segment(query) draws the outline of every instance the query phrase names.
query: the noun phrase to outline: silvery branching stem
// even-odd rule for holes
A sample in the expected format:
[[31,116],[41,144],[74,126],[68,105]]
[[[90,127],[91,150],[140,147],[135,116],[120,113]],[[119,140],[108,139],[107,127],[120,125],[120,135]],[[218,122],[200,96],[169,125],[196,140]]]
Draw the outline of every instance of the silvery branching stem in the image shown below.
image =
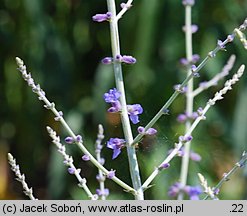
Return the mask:
[[[193,49],[192,42],[192,24],[191,13],[193,4],[185,4],[185,40],[186,54],[186,58],[188,62],[192,62]],[[184,143],[184,156],[182,157],[182,161],[180,175],[180,182],[182,187],[186,186],[187,180],[189,163],[189,159],[191,144],[190,140],[189,142]],[[193,78],[191,78],[188,82],[187,86],[186,95],[186,112],[188,116],[192,116],[193,110],[194,98],[192,93],[193,91]],[[190,119],[187,119],[185,123],[185,131],[186,133],[189,129],[191,125]],[[190,76],[191,70],[191,64],[189,64],[187,68],[187,77]],[[178,196],[178,199],[181,200],[183,199],[183,194],[181,191]]]
[[80,174],[81,170],[76,168],[73,162],[73,158],[66,153],[66,147],[60,143],[60,137],[56,135],[56,132],[51,128],[47,126],[47,130],[49,134],[52,139],[52,141],[56,146],[58,150],[58,152],[62,155],[64,160],[64,164],[69,167],[68,171],[70,172],[68,173],[75,175],[79,183],[78,186],[84,189],[84,190],[88,196],[91,200],[97,200],[98,196],[92,194],[86,183],[87,182],[85,178],[82,178]]
[[[132,182],[134,188],[137,192],[134,199],[141,200],[145,199],[142,191],[140,174],[139,167],[136,154],[135,147],[130,145],[133,143],[133,137],[129,119],[128,115],[124,84],[122,72],[122,67],[121,62],[114,61],[113,66],[115,78],[116,86],[118,90],[121,94],[120,99],[121,107],[122,107],[120,115],[121,115],[121,120],[126,143],[127,152],[129,164],[129,168]],[[112,56],[115,58],[121,55],[120,50],[120,46],[118,28],[118,19],[116,15],[116,11],[115,0],[107,0],[107,4],[108,10],[111,14],[111,18],[109,22],[110,26],[110,31],[112,51]]]
[[[204,67],[209,60],[215,57],[219,50],[225,50],[226,45],[234,40],[235,36],[239,37],[244,46],[245,46],[244,34],[239,35],[240,31],[242,33],[246,30],[247,26],[247,18],[246,18],[242,25],[239,26],[239,28],[234,29],[234,31],[229,35],[227,37],[224,41],[218,41],[217,45],[214,50],[210,51],[208,54],[197,67],[192,69],[190,75],[186,77],[186,79],[181,83],[180,88],[175,90],[171,97],[168,100],[158,112],[145,127],[145,131],[146,131],[150,128],[158,121],[160,117],[166,114],[167,110],[175,99],[176,99],[181,92],[183,92],[183,89],[187,84],[194,76],[198,76],[199,71]],[[145,134],[138,134],[134,139],[132,144],[130,145],[133,145],[140,141],[144,135]]]
[[[210,87],[218,84],[218,81],[222,79],[229,74],[229,72],[232,68],[234,64],[236,57],[235,55],[231,55],[227,63],[223,68],[221,72],[215,75],[211,80],[202,82],[200,83],[198,88],[193,91],[192,90],[189,86],[189,81],[188,86],[186,93],[188,102],[187,104],[186,115],[191,116],[193,109],[188,109],[192,106],[193,107],[191,103],[193,101],[194,97]],[[180,178],[181,182],[181,187],[184,187],[186,184],[186,180],[187,178],[189,161],[190,149],[191,142],[187,142],[185,145],[185,151],[184,155],[182,159],[182,166]],[[190,127],[190,121],[189,118],[186,124],[186,132]],[[181,200],[183,199],[183,194],[182,190],[179,194],[178,199]]]
[[[201,120],[205,120],[206,119],[205,115],[208,110],[219,100],[223,100],[223,95],[227,93],[227,91],[231,90],[233,85],[237,82],[242,75],[244,71],[245,67],[244,65],[241,65],[236,74],[233,75],[232,79],[226,81],[224,87],[220,91],[215,93],[214,97],[212,99],[208,100],[207,104],[204,108],[200,110],[199,116],[195,119],[190,128],[184,136],[180,136],[179,141],[179,142],[175,144],[175,148],[172,151],[167,157],[153,172],[147,179],[142,186],[144,190],[147,188],[152,181],[159,173],[163,168],[165,164],[169,164],[170,161],[177,155],[179,151],[182,147],[188,140],[190,141],[192,137],[191,137],[193,131],[197,126]],[[188,139],[190,137],[190,139]]]
[[[99,163],[101,163],[103,166],[104,160],[101,156],[101,151],[103,147],[102,142],[102,141],[104,138],[104,130],[102,125],[100,123],[98,126],[98,133],[97,138],[95,144],[95,151],[96,157]],[[106,191],[108,191],[105,187],[104,183],[105,181],[105,177],[102,171],[102,170],[99,169],[98,172],[97,180],[99,181],[99,185],[100,187],[98,191],[98,194],[101,199],[104,200],[106,199],[107,193]]]
[[23,174],[21,174],[20,168],[18,164],[16,164],[16,160],[9,152],[8,154],[8,161],[11,167],[11,169],[15,174],[17,178],[15,179],[20,182],[21,182],[22,186],[24,190],[24,194],[30,198],[30,200],[38,200],[33,196],[33,192],[32,188],[29,188],[25,180],[25,175]]
[[217,85],[218,81],[219,81],[228,75],[231,69],[232,69],[236,59],[236,57],[235,55],[231,55],[227,62],[227,64],[223,67],[222,71],[214,76],[211,80],[200,83],[198,88],[197,88],[193,91],[193,95],[194,97],[198,95],[205,90],[213,86]]
[[208,187],[207,182],[207,181],[202,174],[199,173],[198,175],[202,186],[204,187],[204,191],[207,195],[204,198],[204,200],[207,200],[209,198],[213,199],[217,199],[217,197],[216,195],[218,194],[221,187],[224,182],[229,181],[231,175],[232,175],[240,168],[244,167],[246,163],[247,159],[247,153],[245,152],[244,151],[241,158],[228,173],[224,173],[222,178],[216,186],[212,188]]
[[[76,139],[81,136],[76,136],[63,117],[63,113],[55,108],[55,103],[49,101],[45,95],[45,93],[41,88],[39,84],[35,84],[35,83],[30,73],[28,73],[23,61],[20,58],[16,57],[16,61],[18,66],[18,69],[21,73],[23,78],[33,90],[33,92],[37,94],[39,99],[45,103],[44,107],[49,110],[53,112],[55,116],[55,120],[60,122],[65,129],[72,138],[77,141],[75,143],[83,153],[89,157],[91,162],[99,169],[101,169],[103,173],[108,177],[110,173],[111,175],[111,171],[109,171],[97,161],[97,159],[92,156],[92,155],[83,144],[83,143],[82,139]],[[126,190],[127,191],[134,194],[137,192],[131,187],[115,176],[114,175],[111,179]]]

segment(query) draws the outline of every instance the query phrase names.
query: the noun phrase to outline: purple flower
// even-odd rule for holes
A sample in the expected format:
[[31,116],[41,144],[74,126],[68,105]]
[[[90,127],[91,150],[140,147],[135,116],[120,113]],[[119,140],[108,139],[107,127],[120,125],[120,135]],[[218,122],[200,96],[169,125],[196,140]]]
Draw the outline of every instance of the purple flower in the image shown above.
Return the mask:
[[181,190],[182,190],[182,186],[181,183],[177,182],[175,183],[170,187],[168,191],[168,195],[172,197],[176,197]]
[[190,152],[190,159],[194,161],[198,161],[197,162],[201,160],[201,156],[197,153],[193,152]]
[[196,65],[192,65],[191,68],[192,72],[195,72],[197,68]]
[[166,169],[170,167],[170,164],[168,163],[164,163],[163,165],[162,163],[160,167],[164,169]]
[[110,88],[109,92],[104,94],[104,99],[106,103],[112,103],[117,102],[121,95],[121,93],[115,88],[111,89]]
[[181,84],[177,84],[173,86],[174,90],[178,91],[180,93],[185,93],[187,90],[187,86],[185,86],[181,88]]
[[193,6],[195,2],[194,0],[183,0],[182,3],[185,7],[186,5],[189,6]]
[[222,49],[226,48],[225,47],[224,42],[223,42],[220,40],[217,41],[217,46],[218,46]]
[[215,195],[218,195],[220,191],[220,190],[221,189],[217,188],[213,190]]
[[93,21],[99,22],[108,21],[109,21],[112,15],[111,12],[107,12],[106,14],[97,14],[92,17]]
[[132,6],[131,4],[121,3],[120,6],[123,10],[125,8],[128,9]]
[[135,64],[136,63],[136,59],[134,57],[125,55],[123,56],[122,57],[121,61],[127,64]]
[[232,34],[230,35],[228,35],[227,38],[228,42],[232,42],[233,41],[235,36]]
[[108,196],[109,194],[109,189],[107,188],[103,189],[105,190],[96,189],[96,194],[100,196]]
[[157,132],[157,130],[153,128],[149,128],[145,133],[145,128],[141,126],[139,126],[138,129],[137,129],[140,134],[147,135],[152,136],[150,135],[155,135]]
[[77,143],[78,142],[82,142],[82,136],[81,135],[77,135],[76,138]]
[[109,173],[107,174],[107,178],[112,179],[114,176],[115,178],[115,172],[117,171],[114,170],[113,170],[109,171]]
[[203,108],[201,107],[200,106],[197,110],[198,115],[201,116],[203,115]]
[[122,55],[117,55],[116,58],[117,61],[122,62],[128,64],[135,64],[136,63],[136,59],[134,57],[126,55],[120,56]]
[[184,123],[187,119],[189,117],[185,114],[179,114],[177,117],[177,121],[181,123]]
[[133,124],[137,124],[139,121],[139,116],[137,115],[142,114],[143,110],[142,106],[139,104],[135,104],[133,105],[127,105],[127,108],[130,119],[131,120]]
[[184,142],[185,143],[190,141],[194,138],[190,135],[186,136],[180,136],[179,139],[180,142]]
[[185,66],[189,65],[191,63],[195,64],[196,63],[200,60],[200,56],[197,54],[193,54],[192,57],[191,62],[189,61],[185,58],[181,58],[180,60],[180,64],[184,65]]
[[70,174],[74,174],[76,170],[74,168],[70,167],[69,166],[68,171]]
[[189,64],[189,61],[185,58],[181,58],[180,60],[180,64],[184,65],[185,66]]
[[107,147],[113,150],[113,154],[112,159],[114,159],[121,153],[121,149],[124,147],[124,143],[127,142],[123,139],[117,138],[110,138],[110,139],[107,143]]
[[[198,30],[198,26],[194,24],[192,24],[191,27],[191,32],[192,34],[197,32]],[[182,29],[185,33],[187,29],[186,26],[183,26]]]
[[82,156],[82,160],[87,161],[91,160],[90,159],[90,156],[85,154],[85,155]]
[[192,57],[192,63],[194,63],[194,64],[198,62],[200,60],[200,56],[197,54],[193,54]]
[[69,144],[75,143],[74,142],[74,138],[69,136],[65,138],[65,142]]
[[117,102],[113,102],[111,103],[112,107],[111,106],[108,110],[108,112],[113,113],[119,112],[121,110],[121,106],[120,101],[115,101]]
[[192,200],[199,200],[199,196],[202,192],[202,190],[200,186],[185,186],[184,190],[189,196],[191,201]]
[[110,57],[106,57],[104,58],[100,61],[104,64],[112,64],[113,63],[113,59]]
[[190,116],[189,117],[194,120],[195,119],[199,116],[197,112],[192,112]]
[[101,181],[105,181],[105,176],[102,175],[102,176],[98,174],[97,176],[96,174],[96,179],[100,182]]

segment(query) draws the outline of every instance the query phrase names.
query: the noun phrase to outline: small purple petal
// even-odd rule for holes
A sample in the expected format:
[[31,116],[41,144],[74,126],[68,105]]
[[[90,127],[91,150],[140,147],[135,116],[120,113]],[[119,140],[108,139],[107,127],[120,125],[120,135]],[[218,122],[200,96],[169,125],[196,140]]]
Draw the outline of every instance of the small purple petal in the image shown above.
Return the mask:
[[214,190],[214,194],[217,195],[219,194],[220,190],[219,188],[215,189]]
[[108,65],[108,64],[112,64],[113,63],[113,59],[110,57],[106,57],[100,61],[103,62],[101,63]]
[[68,170],[68,171],[70,174],[74,174],[76,170],[73,168],[69,167]]
[[177,156],[182,157],[186,154],[185,153],[184,148],[182,148],[177,152]]
[[144,134],[149,135],[151,136],[156,134],[157,132],[157,130],[153,128],[149,128],[146,132],[146,133]]
[[74,143],[74,139],[71,137],[69,136],[65,138],[65,142],[69,144],[70,144]]
[[111,20],[110,19],[112,15],[111,12],[107,12],[106,14],[97,14],[92,17],[93,21],[100,22]]
[[130,114],[130,116],[129,116],[132,123],[135,124],[139,123],[140,122],[139,119],[138,115],[134,115]]
[[100,196],[108,196],[109,194],[109,189],[107,188],[106,187],[103,191],[99,189],[96,189],[96,194]]
[[185,58],[181,58],[180,60],[180,64],[184,65],[185,66],[189,64],[188,60]]
[[190,135],[186,136],[185,137],[185,141],[189,142],[190,141],[194,138]]
[[[191,32],[192,34],[197,32],[198,30],[198,26],[194,24],[192,24],[191,27]],[[187,29],[186,26],[183,26],[182,29],[185,33]]]
[[197,110],[197,112],[199,116],[203,115],[203,108],[201,107],[200,106]]
[[224,43],[220,40],[219,41],[218,39],[217,44],[221,49],[224,49],[225,47]]
[[196,65],[192,65],[191,68],[192,72],[196,71],[197,68]]
[[135,64],[136,63],[136,59],[134,57],[125,55],[123,56],[122,56],[121,60],[123,63],[130,64]]
[[87,161],[91,160],[90,159],[90,156],[85,154],[85,155],[82,156],[82,160]]
[[177,182],[171,186],[168,191],[168,195],[172,197],[176,197],[181,190],[182,190],[182,186],[181,183]]
[[230,35],[228,35],[227,38],[228,42],[232,42],[233,41],[235,36],[232,34]]
[[195,119],[199,116],[197,112],[192,112],[192,115],[191,113],[190,118],[194,120]]
[[129,4],[131,5],[125,3],[121,3],[120,6],[123,10],[125,8],[128,9],[133,5]]
[[179,114],[177,117],[177,121],[181,123],[184,123],[187,119],[187,115],[185,114]]
[[77,143],[78,142],[82,142],[82,136],[81,135],[77,135],[76,138]]
[[121,149],[124,147],[125,140],[124,139],[114,138],[110,138],[110,139],[107,143],[107,147],[113,150],[113,154],[112,159],[114,159],[121,153]]
[[195,2],[194,0],[183,0],[182,3],[184,6],[193,6]]
[[112,179],[114,176],[115,178],[115,172],[117,171],[114,170],[113,170],[109,171],[109,173],[107,174],[107,178]]
[[193,56],[192,54],[192,63],[194,63],[194,64],[198,62],[200,60],[200,56],[198,54],[194,54]]
[[166,169],[170,167],[170,164],[169,163],[165,163],[160,166],[164,169]]
[[196,161],[200,161],[201,160],[201,156],[198,154],[194,152],[191,152],[190,155],[191,160]]
[[189,196],[191,200],[199,200],[199,196],[197,195],[200,195],[202,192],[202,190],[200,186],[189,186],[187,185],[184,189],[184,190]]
[[120,111],[114,107],[110,107],[107,111],[111,113],[116,113]]
[[121,93],[115,88],[111,89],[110,88],[109,92],[104,94],[104,99],[106,103],[113,103],[117,101],[118,101],[119,97],[120,99]]
[[119,53],[117,56],[116,54],[116,59],[117,61],[121,61],[122,57]]
[[142,114],[143,110],[142,106],[139,104],[135,104],[133,105],[127,105],[127,108],[130,119],[131,120],[133,124],[137,124],[139,122],[139,118],[138,115],[141,114]]
[[141,126],[140,125],[137,129],[138,133],[143,134],[145,134],[145,128]]
[[188,142],[192,140],[194,138],[190,135],[186,136],[180,136],[179,139],[180,142]]
[[121,153],[121,149],[119,148],[114,148],[113,151],[112,159],[116,159],[114,158],[119,157],[117,156]]

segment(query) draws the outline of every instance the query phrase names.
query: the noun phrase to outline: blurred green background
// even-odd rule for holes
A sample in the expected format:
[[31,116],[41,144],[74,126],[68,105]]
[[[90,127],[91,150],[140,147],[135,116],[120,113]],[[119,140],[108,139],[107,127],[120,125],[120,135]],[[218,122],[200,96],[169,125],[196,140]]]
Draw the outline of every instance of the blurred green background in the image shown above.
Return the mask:
[[[104,145],[110,137],[122,137],[122,130],[118,115],[107,114],[108,105],[103,101],[102,94],[115,85],[111,66],[101,65],[100,61],[103,57],[111,55],[108,23],[96,23],[90,18],[97,13],[107,12],[106,1],[100,0],[0,0],[0,162],[0,199],[25,199],[20,184],[16,182],[7,164],[6,152],[11,152],[17,159],[29,185],[33,187],[35,196],[40,199],[86,199],[85,193],[77,187],[77,180],[66,172],[62,157],[58,153],[46,131],[46,126],[49,125],[57,130],[63,140],[67,135],[61,126],[53,120],[54,116],[48,112],[22,79],[16,68],[15,57],[18,56],[23,59],[36,82],[44,89],[49,99],[55,102],[58,109],[63,111],[64,116],[76,134],[82,134],[86,146],[93,152],[99,122],[104,125],[105,131]],[[179,0],[136,0],[131,10],[126,13],[119,23],[122,54],[132,55],[137,58],[137,64],[123,67],[128,104],[139,103],[144,107],[140,125],[146,125],[173,92],[173,86],[183,80],[186,75],[178,60],[185,55],[184,33],[180,30],[184,23],[184,8]],[[197,172],[201,173],[207,178],[210,185],[214,186],[225,172],[229,171],[236,161],[240,159],[241,153],[246,150],[247,132],[247,81],[245,77],[214,107],[207,113],[207,120],[200,124],[194,134],[192,149],[202,155],[202,162],[190,162],[189,184],[198,186]],[[192,22],[199,25],[199,32],[193,35],[194,52],[203,57],[214,48],[218,39],[223,40],[233,29],[241,24],[246,17],[247,0],[204,0],[197,1],[193,9]],[[176,122],[176,116],[184,110],[184,97],[180,96],[170,108],[170,115],[159,120],[155,127],[159,132],[154,139],[144,139],[137,151],[143,180],[145,180],[154,168],[160,163],[184,129],[182,125]],[[234,43],[227,46],[227,52],[220,52],[215,59],[211,60],[201,72],[201,77],[195,81],[195,85],[202,81],[209,79],[220,70],[233,52],[238,56],[233,72],[246,61],[247,53],[239,41],[234,39]],[[146,192],[146,199],[170,199],[167,195],[168,187],[179,180],[180,164],[181,158],[175,158],[168,170],[160,174],[154,181],[154,186]],[[229,182],[225,183],[219,197],[223,199],[247,199],[247,171],[242,169],[233,176]],[[89,162],[84,162],[80,159],[81,154],[75,146],[68,146],[68,150],[74,157],[77,166],[82,169],[82,176],[87,178],[90,189],[94,192],[98,185],[95,179],[98,170]],[[111,157],[112,151],[104,148],[102,152],[108,169],[117,169],[117,175],[130,185],[127,157],[125,152],[112,162]],[[132,196],[124,192],[118,185],[108,180],[105,185],[110,189],[109,199],[132,199]],[[223,81],[217,86],[212,88],[195,98],[195,109],[202,105],[222,87]],[[135,136],[137,126],[132,127]],[[116,1],[119,10],[120,1]]]

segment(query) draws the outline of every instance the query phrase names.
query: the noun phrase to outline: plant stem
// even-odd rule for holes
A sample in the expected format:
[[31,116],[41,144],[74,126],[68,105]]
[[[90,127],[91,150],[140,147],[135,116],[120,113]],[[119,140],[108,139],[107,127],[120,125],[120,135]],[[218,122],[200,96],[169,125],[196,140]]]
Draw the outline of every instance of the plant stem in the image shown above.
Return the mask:
[[[230,176],[234,174],[238,169],[244,166],[247,160],[247,153],[244,152],[240,161],[236,163],[232,169],[227,173],[226,173],[220,181],[213,189],[215,192],[217,189],[221,189],[220,188],[224,182],[228,181]],[[205,196],[203,200],[207,200],[209,197],[209,195]]]
[[[194,130],[197,126],[201,120],[205,120],[206,119],[205,115],[210,108],[219,100],[223,99],[223,95],[227,93],[227,91],[231,90],[233,85],[237,82],[238,82],[244,71],[245,67],[244,65],[241,65],[236,74],[233,75],[232,79],[229,80],[225,82],[224,88],[220,90],[221,91],[215,93],[214,97],[212,99],[208,100],[207,104],[204,108],[200,114],[194,121],[191,125],[189,129],[184,136],[185,137],[191,135]],[[155,169],[143,184],[143,186],[142,186],[144,190],[148,188],[149,185],[153,180],[159,173],[162,169],[163,171],[162,165],[168,163],[176,156],[178,152],[181,148],[185,142],[179,141],[180,142],[175,144],[175,148],[172,151],[162,163],[156,168]]]
[[[192,45],[192,41],[191,20],[191,12],[192,6],[190,5],[186,5],[185,8],[185,25],[186,51],[186,57],[189,63],[192,59],[193,50]],[[180,182],[183,188],[186,185],[187,181],[189,163],[189,159],[191,144],[191,142],[188,142],[184,144],[184,156],[182,157],[182,161],[180,175]],[[193,103],[194,99],[193,94],[193,77],[188,83],[187,87],[186,96],[186,114],[190,117],[193,111]],[[189,119],[186,121],[185,128],[186,126],[185,131],[187,133],[191,125],[191,123]],[[182,200],[185,193],[181,192],[180,192],[178,196],[178,200]],[[188,67],[187,76],[191,75],[190,74],[190,70]]]
[[[120,62],[115,61],[114,64],[114,68],[115,80],[117,89],[121,92],[120,100],[121,106],[121,117],[124,135],[125,137],[129,163],[130,173],[132,181],[133,186],[137,193],[134,198],[138,200],[143,200],[144,198],[143,191],[141,185],[141,181],[138,163],[136,154],[135,147],[130,145],[133,141],[133,137],[132,133],[129,119],[128,115],[126,99],[122,72],[122,66]],[[108,10],[112,15],[110,22],[110,30],[112,50],[112,55],[114,59],[117,55],[120,55],[120,48],[118,28],[118,21],[116,18],[116,11],[115,0],[107,0]]]
[[[23,62],[20,58],[16,57],[16,61],[23,78],[38,96],[39,100],[42,100],[45,104],[45,106],[47,109],[52,111],[58,120],[73,139],[76,140],[77,136],[75,134],[56,108],[54,103],[49,101],[40,87],[40,86],[35,84],[33,79],[32,79],[31,74],[27,72],[26,67]],[[83,144],[82,141],[78,141],[80,142],[76,142],[76,144],[84,154],[88,155],[90,157],[90,161],[99,169],[103,171],[103,172],[106,176],[110,173],[109,172],[106,168],[99,163],[87,149]],[[133,188],[128,185],[115,176],[112,179],[112,180],[129,192],[135,194],[136,192]],[[39,89],[35,91],[34,90],[34,89]],[[29,82],[32,80],[30,84]]]

